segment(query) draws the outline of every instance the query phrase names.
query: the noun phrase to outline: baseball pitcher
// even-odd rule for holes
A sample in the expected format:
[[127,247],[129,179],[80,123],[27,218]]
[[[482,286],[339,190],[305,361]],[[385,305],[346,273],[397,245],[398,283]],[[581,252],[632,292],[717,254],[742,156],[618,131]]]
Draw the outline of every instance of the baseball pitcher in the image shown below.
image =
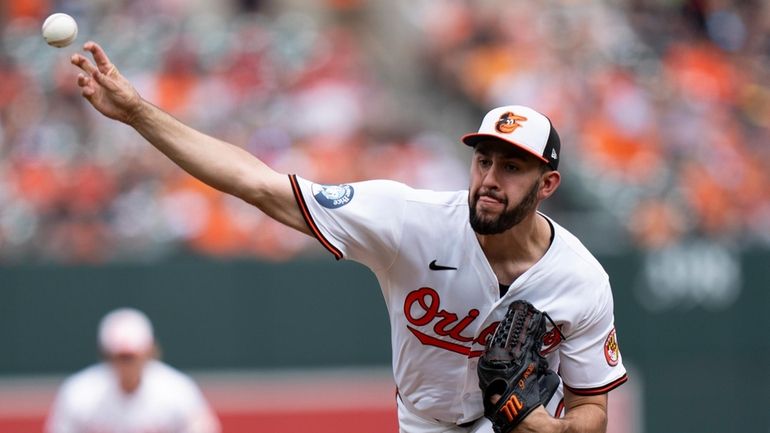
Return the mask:
[[245,200],[278,221],[315,238],[336,258],[355,260],[368,266],[376,275],[389,311],[400,431],[412,433],[475,432],[603,432],[606,428],[607,393],[627,380],[614,327],[613,301],[608,274],[576,237],[538,210],[538,205],[552,195],[559,186],[560,139],[548,117],[526,106],[496,107],[485,116],[478,131],[462,138],[472,151],[469,190],[445,192],[417,190],[397,182],[381,180],[326,186],[298,176],[277,173],[245,150],[191,129],[142,98],[94,42],[87,42],[83,48],[92,54],[94,62],[77,53],[70,61],[82,70],[77,80],[84,97],[103,115],[126,123],[187,172],[215,188]]

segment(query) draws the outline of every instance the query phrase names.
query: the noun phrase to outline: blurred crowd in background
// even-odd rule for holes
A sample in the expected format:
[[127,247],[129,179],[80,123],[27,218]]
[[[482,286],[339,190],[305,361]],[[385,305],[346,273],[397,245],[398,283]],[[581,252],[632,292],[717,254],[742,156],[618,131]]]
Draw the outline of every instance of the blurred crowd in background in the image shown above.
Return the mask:
[[[547,208],[550,214],[579,215],[584,225],[596,221],[596,237],[606,236],[612,226],[620,235],[613,243],[646,249],[661,248],[697,237],[743,247],[770,248],[770,7],[762,0],[557,0],[539,1],[403,0],[249,1],[209,2],[193,0],[5,0],[0,13],[0,262],[94,263],[127,260],[156,260],[179,254],[283,260],[322,252],[314,240],[280,226],[247,204],[209,188],[178,169],[128,127],[102,118],[81,99],[69,55],[89,38],[98,41],[145,98],[206,133],[245,148],[277,170],[327,184],[388,177],[424,189],[459,189],[467,187],[469,152],[458,137],[477,128],[484,113],[495,105],[526,104],[550,115],[562,137],[564,184]],[[76,46],[58,50],[45,45],[39,33],[43,19],[52,12],[69,12],[81,26]]]

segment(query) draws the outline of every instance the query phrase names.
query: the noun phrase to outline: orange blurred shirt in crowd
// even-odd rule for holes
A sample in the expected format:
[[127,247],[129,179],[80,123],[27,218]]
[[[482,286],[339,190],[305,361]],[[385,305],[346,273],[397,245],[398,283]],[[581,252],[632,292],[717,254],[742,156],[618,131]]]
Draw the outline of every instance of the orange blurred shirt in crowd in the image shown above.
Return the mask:
[[5,9],[10,20],[18,18],[29,18],[36,19],[44,17],[51,9],[51,2],[47,0],[7,0],[2,3],[6,3]]

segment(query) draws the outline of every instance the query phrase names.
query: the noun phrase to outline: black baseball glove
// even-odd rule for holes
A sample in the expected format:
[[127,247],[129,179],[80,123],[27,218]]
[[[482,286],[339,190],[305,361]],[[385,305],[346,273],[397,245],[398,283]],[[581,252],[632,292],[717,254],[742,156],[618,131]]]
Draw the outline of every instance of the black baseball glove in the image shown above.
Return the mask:
[[[558,387],[560,380],[556,373],[548,369],[547,361],[540,353],[546,326],[545,322],[547,314],[539,311],[532,304],[518,299],[511,304],[504,318],[498,326],[492,338],[488,340],[485,351],[480,358],[478,365],[479,384],[483,394],[484,412],[486,417],[491,420],[495,433],[510,433],[534,409],[548,402]],[[491,398],[497,394],[499,399],[493,404]]]

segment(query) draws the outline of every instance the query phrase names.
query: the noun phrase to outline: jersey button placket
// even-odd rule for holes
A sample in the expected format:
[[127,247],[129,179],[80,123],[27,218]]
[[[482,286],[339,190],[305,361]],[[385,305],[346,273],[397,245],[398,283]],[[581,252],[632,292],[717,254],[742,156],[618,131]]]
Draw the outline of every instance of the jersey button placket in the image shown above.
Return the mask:
[[480,403],[475,401],[474,396],[476,396],[478,391],[480,391],[477,376],[477,365],[478,357],[468,358],[466,376],[461,402],[462,411],[464,417],[474,416],[479,410],[483,410]]

